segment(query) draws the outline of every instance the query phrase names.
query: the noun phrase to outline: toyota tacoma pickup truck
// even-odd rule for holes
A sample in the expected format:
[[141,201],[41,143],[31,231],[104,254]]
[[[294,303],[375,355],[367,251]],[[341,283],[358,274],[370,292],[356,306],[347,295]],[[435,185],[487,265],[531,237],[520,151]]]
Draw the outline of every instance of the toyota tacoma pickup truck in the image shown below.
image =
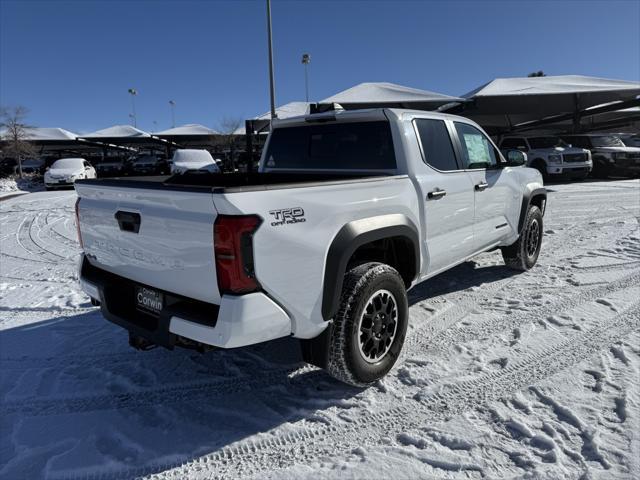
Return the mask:
[[129,330],[130,345],[143,349],[152,347],[235,348],[288,336],[300,339],[304,359],[350,385],[369,386],[387,373],[399,357],[409,323],[407,289],[484,251],[501,249],[506,265],[524,271],[535,265],[541,248],[546,194],[539,172],[522,166],[526,155],[514,150],[503,156],[481,128],[468,119],[444,114],[395,109],[344,110],[336,109],[275,122],[264,149],[258,172],[225,174],[194,172],[159,178],[83,180],[76,183],[78,235],[83,249],[79,276],[82,287],[108,320]]
[[525,152],[528,158],[527,165],[540,171],[544,178],[563,177],[586,178],[592,170],[593,165],[590,150],[569,145],[561,139],[553,136],[536,136],[532,137],[518,136],[509,136],[503,138],[500,144],[501,149],[515,149]]

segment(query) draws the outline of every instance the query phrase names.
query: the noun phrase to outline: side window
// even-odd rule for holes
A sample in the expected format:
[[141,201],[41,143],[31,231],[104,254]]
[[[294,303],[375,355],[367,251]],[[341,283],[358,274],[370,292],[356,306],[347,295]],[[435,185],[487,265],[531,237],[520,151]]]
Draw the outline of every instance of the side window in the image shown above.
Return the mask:
[[462,148],[463,164],[464,168],[468,169],[489,168],[497,165],[499,156],[490,141],[481,131],[474,127],[464,123],[454,122]]
[[528,151],[527,142],[522,138],[505,138],[501,143],[501,149],[517,149],[523,151]]
[[424,160],[427,164],[440,171],[448,171],[457,170],[460,168],[457,164],[450,136],[445,124],[443,120],[429,119],[416,119],[415,121],[424,156]]

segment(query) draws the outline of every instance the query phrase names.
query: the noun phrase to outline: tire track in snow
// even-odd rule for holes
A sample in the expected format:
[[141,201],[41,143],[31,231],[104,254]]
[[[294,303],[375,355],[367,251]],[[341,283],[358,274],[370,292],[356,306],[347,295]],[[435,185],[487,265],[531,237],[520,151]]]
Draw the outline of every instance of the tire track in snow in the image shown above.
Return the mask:
[[[197,383],[181,383],[168,387],[113,394],[90,395],[71,398],[61,397],[57,398],[51,397],[46,399],[28,398],[12,401],[5,401],[3,405],[4,415],[18,413],[22,416],[43,416],[89,412],[104,410],[115,410],[136,408],[149,405],[180,403],[202,400],[233,394],[290,382],[295,382],[295,378],[289,378],[291,374],[308,370],[313,377],[325,375],[322,370],[315,370],[311,367],[293,366],[289,365],[281,368],[265,369],[261,370],[260,376],[251,376],[242,378],[232,377],[217,381],[208,381]],[[311,381],[305,377],[305,382]]]
[[32,226],[34,221],[34,217],[25,217],[20,224],[16,232],[16,239],[18,244],[27,254],[35,256],[39,258],[39,261],[46,263],[56,263],[66,258],[62,256],[53,254],[40,246],[35,242],[32,236]]
[[70,259],[75,254],[75,250],[71,256],[67,255],[62,255],[51,249],[51,248],[58,243],[52,245],[47,239],[42,239],[42,234],[46,232],[46,227],[44,220],[45,212],[41,212],[34,217],[29,230],[29,235],[33,242],[35,244],[41,249],[51,255],[64,260]]
[[67,248],[71,248],[74,252],[79,250],[79,246],[78,242],[73,240],[73,238],[70,238],[56,230],[56,226],[61,223],[66,226],[67,218],[68,217],[58,216],[52,221],[49,220],[51,214],[47,214],[45,220],[45,224],[46,232],[51,240],[59,244],[63,244]]
[[[560,298],[550,304],[546,304],[528,311],[515,311],[509,315],[490,316],[487,320],[460,326],[456,324],[450,328],[442,330],[435,335],[427,338],[413,335],[409,342],[410,348],[420,351],[427,349],[443,351],[458,343],[464,343],[468,341],[508,330],[538,318],[561,313],[620,290],[638,285],[640,281],[640,272],[637,271],[618,280],[579,293],[575,296],[568,298]],[[465,315],[463,305],[458,308],[452,309],[452,315]],[[458,318],[454,323],[460,322]]]
[[[194,460],[170,472],[153,475],[154,472],[176,468],[175,464],[168,463],[149,465],[142,474],[151,474],[151,478],[162,478],[167,475],[176,478],[232,478],[285,468],[306,459],[315,459],[330,451],[349,451],[353,446],[374,447],[380,444],[380,438],[399,434],[405,431],[422,426],[429,421],[442,421],[449,417],[484,405],[549,377],[560,371],[572,366],[614,343],[640,327],[640,310],[636,304],[630,311],[612,317],[587,331],[526,356],[502,370],[483,374],[476,378],[442,386],[438,392],[420,399],[410,405],[401,405],[378,412],[369,412],[365,418],[360,417],[349,423],[325,425],[317,429],[306,428],[277,437],[240,442]],[[117,475],[127,475],[126,471]]]
[[[326,375],[324,371],[308,366],[302,366],[298,364],[263,370],[258,377],[224,379],[219,381],[207,381],[193,385],[182,383],[167,387],[115,394],[103,394],[70,398],[48,398],[44,399],[28,398],[5,403],[5,413],[19,412],[26,416],[48,415],[109,409],[134,408],[144,405],[177,403],[205,398],[221,396],[246,391],[261,390],[280,384],[308,383],[317,377]],[[559,305],[545,306],[516,316],[523,322],[541,315],[540,311],[557,314],[583,304],[600,297],[606,292],[610,293],[629,287],[628,283],[640,277],[640,272],[624,279],[606,286],[593,289],[572,302],[569,300],[557,302],[565,308],[559,309]],[[427,339],[424,343],[413,334],[413,341],[408,342],[407,354],[415,353],[415,346],[420,353],[426,348],[442,346],[443,340],[435,341]],[[440,331],[433,339],[450,338],[459,340],[459,334],[447,335],[452,329]],[[449,310],[457,318],[461,312],[466,312],[466,307],[459,305]],[[302,381],[296,381],[296,375],[305,371],[309,372]],[[493,317],[491,321],[498,322],[502,317]],[[473,333],[473,338],[477,338],[479,334]],[[448,346],[454,345],[454,340]]]

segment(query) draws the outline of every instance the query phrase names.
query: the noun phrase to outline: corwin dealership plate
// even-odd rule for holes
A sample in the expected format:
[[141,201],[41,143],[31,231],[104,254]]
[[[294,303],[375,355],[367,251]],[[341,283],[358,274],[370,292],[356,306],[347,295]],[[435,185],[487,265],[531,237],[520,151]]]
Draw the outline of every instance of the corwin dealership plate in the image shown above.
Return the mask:
[[158,317],[163,307],[163,294],[155,290],[140,286],[135,286],[135,297],[136,307],[144,312],[149,313]]

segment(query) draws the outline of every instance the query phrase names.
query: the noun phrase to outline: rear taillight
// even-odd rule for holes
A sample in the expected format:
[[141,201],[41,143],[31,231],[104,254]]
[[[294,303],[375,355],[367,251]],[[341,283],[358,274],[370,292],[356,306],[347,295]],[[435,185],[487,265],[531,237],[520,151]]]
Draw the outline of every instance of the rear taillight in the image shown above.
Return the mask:
[[79,197],[76,201],[75,206],[75,213],[76,227],[78,239],[81,249],[84,249],[80,226],[79,209],[80,199]]
[[253,254],[253,235],[262,221],[260,217],[253,215],[218,215],[214,225],[214,249],[218,286],[221,293],[243,294],[258,290],[259,285],[255,277]]

